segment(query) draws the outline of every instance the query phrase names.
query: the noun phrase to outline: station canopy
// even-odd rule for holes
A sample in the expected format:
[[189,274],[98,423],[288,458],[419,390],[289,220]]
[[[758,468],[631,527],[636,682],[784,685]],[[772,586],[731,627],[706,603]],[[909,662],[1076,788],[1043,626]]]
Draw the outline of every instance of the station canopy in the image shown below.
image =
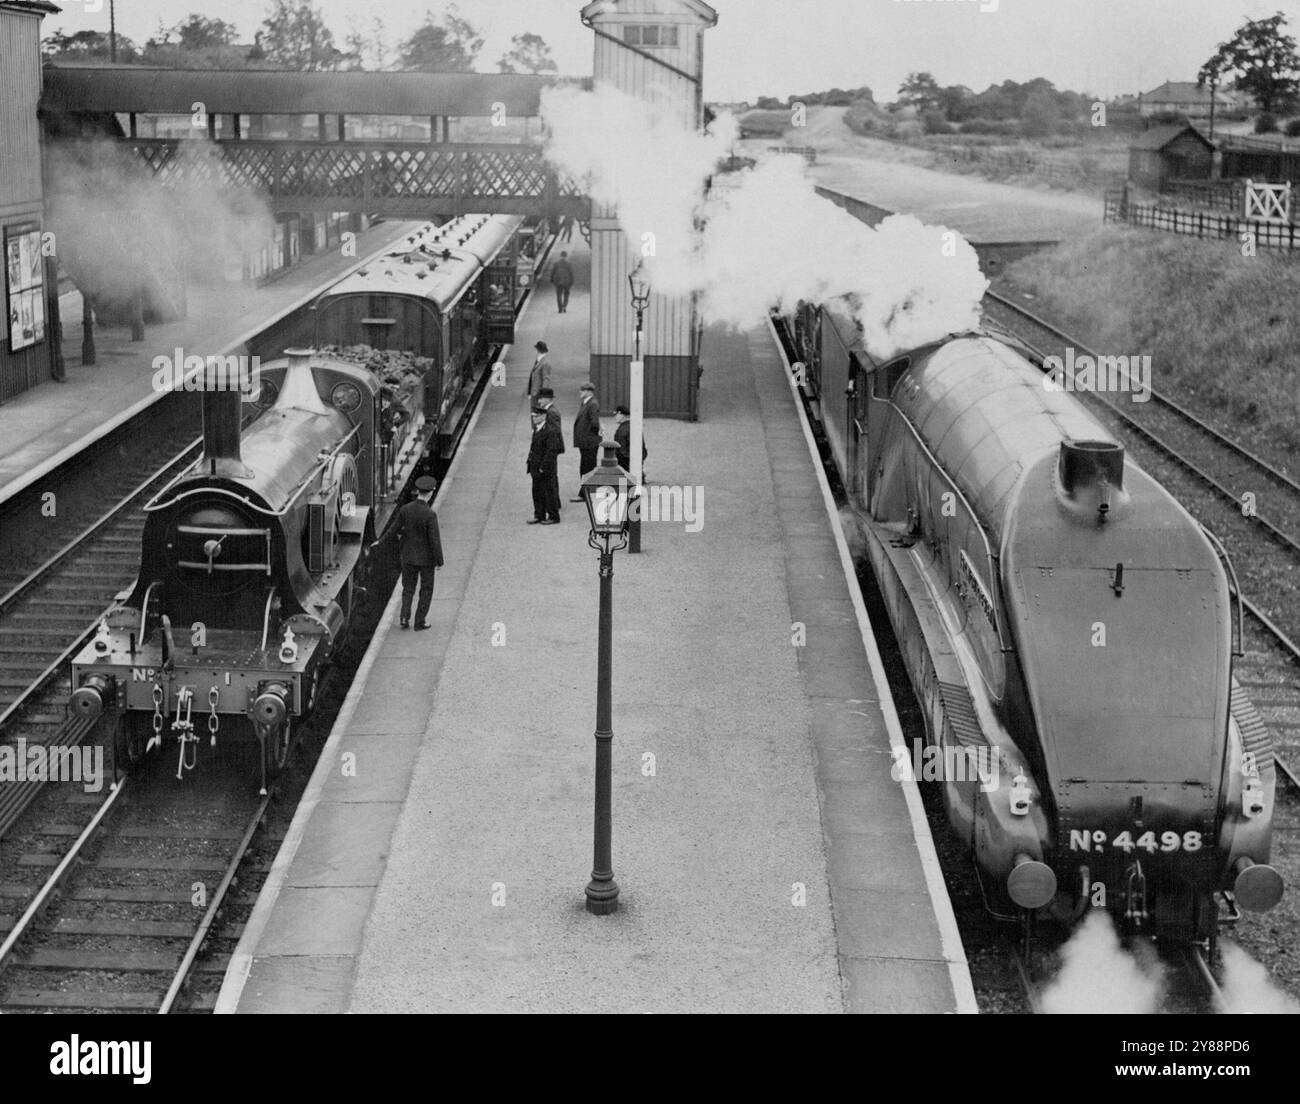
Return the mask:
[[500,103],[508,116],[537,117],[542,89],[558,83],[590,88],[591,79],[507,74],[384,72],[303,72],[264,70],[198,70],[121,66],[46,64],[42,104],[46,110],[81,113],[191,114],[200,102],[208,113],[249,115],[324,114],[473,117],[493,115]]

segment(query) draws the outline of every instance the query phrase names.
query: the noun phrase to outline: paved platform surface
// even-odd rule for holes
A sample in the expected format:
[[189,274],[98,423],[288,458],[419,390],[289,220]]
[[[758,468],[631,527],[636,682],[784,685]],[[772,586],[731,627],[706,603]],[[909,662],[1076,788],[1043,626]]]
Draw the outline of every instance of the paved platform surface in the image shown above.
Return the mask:
[[271,323],[308,302],[371,257],[382,253],[422,221],[383,222],[358,235],[356,257],[345,257],[336,249],[315,255],[278,278],[260,286],[234,285],[219,289],[194,286],[188,290],[188,317],[171,323],[147,326],[145,342],[131,342],[129,327],[96,327],[96,365],[81,364],[82,301],[76,290],[60,297],[66,381],[48,380],[0,405],[0,502],[5,501],[160,397],[152,388],[153,358],[160,355],[173,356],[176,347],[201,356],[230,354]]
[[[614,582],[614,872],[622,891],[617,915],[593,918],[582,904],[591,866],[598,572],[582,505],[568,503],[578,484],[575,451],[561,457],[562,525],[533,527],[525,458],[530,432],[523,389],[536,338],[549,341],[567,442],[587,361],[587,249],[573,243],[579,282],[566,315],[558,316],[547,286],[521,319],[504,388],[490,389],[437,501],[446,563],[437,580],[429,633],[398,630],[394,594],[232,962],[218,1004],[219,1012],[670,1011],[975,1011],[969,976],[916,792],[889,779],[891,739],[901,740],[882,676],[874,675],[844,570],[847,552],[832,522],[785,371],[765,327],[746,334],[708,332],[702,422],[649,421],[647,469],[658,485],[692,487],[697,519],[645,521],[643,554],[617,553]],[[798,621],[806,627],[806,646],[792,646]]]

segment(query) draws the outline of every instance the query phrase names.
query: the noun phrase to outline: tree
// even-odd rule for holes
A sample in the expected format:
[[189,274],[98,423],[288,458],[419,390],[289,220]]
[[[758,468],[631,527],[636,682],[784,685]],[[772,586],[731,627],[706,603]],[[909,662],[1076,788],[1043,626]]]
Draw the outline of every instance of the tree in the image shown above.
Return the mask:
[[358,69],[383,70],[386,66],[388,53],[386,29],[382,19],[376,15],[372,21],[370,34],[366,34],[354,24],[345,40],[347,48],[346,67]]
[[498,60],[498,68],[501,73],[529,73],[538,74],[548,72],[558,73],[558,68],[552,57],[550,48],[540,36],[530,33],[513,36],[510,50]]
[[233,44],[237,35],[235,26],[220,19],[211,19],[193,12],[184,23],[178,23],[167,32],[168,37],[164,42],[168,41],[171,35],[176,34],[180,48],[188,51]]
[[1247,20],[1227,42],[1220,44],[1215,54],[1203,64],[1198,74],[1198,87],[1217,86],[1222,76],[1236,74],[1236,87],[1253,95],[1266,114],[1287,104],[1300,86],[1300,58],[1296,51],[1296,40],[1282,31],[1287,24],[1286,18],[1280,11],[1268,19]]
[[[83,30],[70,35],[62,31],[55,31],[45,40],[43,48],[45,56],[52,59],[67,59],[108,61],[112,58],[109,34],[91,30]],[[134,63],[140,59],[140,51],[133,41],[119,33],[116,37],[117,62],[122,63]]]
[[257,37],[257,45],[249,58],[261,57],[283,68],[304,71],[336,69],[344,55],[335,47],[333,35],[325,23],[322,15],[309,0],[276,0]]
[[940,108],[942,103],[942,91],[933,76],[928,72],[911,72],[899,88],[898,99],[899,104],[917,108],[918,112]]
[[428,12],[424,23],[398,47],[399,69],[428,72],[470,72],[485,41],[475,27],[461,16],[454,4],[449,6],[441,24]]
[[1024,134],[1029,137],[1045,137],[1053,132],[1059,119],[1057,104],[1051,94],[1045,91],[1039,90],[1029,94],[1021,113]]

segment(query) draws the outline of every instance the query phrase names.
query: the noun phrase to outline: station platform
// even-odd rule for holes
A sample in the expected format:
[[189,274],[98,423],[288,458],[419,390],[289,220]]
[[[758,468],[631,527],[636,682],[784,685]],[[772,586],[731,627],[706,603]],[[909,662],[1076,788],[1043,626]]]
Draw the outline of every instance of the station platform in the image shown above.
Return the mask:
[[[427,633],[398,629],[398,593],[393,594],[227,972],[217,1012],[975,1012],[970,976],[915,784],[892,781],[890,748],[903,742],[834,508],[771,330],[707,331],[702,423],[650,419],[646,431],[652,487],[681,487],[683,509],[643,523],[643,553],[616,553],[613,586],[613,870],[621,891],[619,912],[596,918],[583,908],[592,855],[598,556],[589,547],[570,428],[587,368],[589,251],[577,240],[570,249],[578,279],[567,314],[558,315],[548,287],[526,307],[507,355],[507,386],[489,388],[436,500],[444,552]],[[561,457],[562,524],[534,527],[525,461],[531,432],[524,389],[536,339],[548,341],[568,452]]]
[[166,394],[152,389],[153,358],[160,355],[172,357],[177,348],[202,356],[232,354],[268,326],[305,305],[353,269],[384,252],[423,223],[419,221],[383,222],[357,235],[355,256],[344,257],[338,249],[320,253],[262,285],[194,286],[189,289],[187,318],[147,327],[144,342],[131,342],[129,326],[95,327],[96,365],[81,364],[82,306],[80,292],[72,291],[60,296],[66,380],[48,380],[0,405],[0,503],[8,500]]

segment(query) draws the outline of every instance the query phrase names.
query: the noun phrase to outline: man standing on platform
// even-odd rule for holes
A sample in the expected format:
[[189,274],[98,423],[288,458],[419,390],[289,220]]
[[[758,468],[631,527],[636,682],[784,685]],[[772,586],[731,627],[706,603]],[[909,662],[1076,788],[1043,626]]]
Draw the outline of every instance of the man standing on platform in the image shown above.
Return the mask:
[[548,422],[546,409],[539,404],[533,407],[531,414],[533,432],[525,471],[532,477],[532,493],[534,509],[534,518],[528,520],[527,524],[555,524],[560,521],[559,508],[557,457],[564,447],[559,429]]
[[540,340],[534,344],[538,354],[531,369],[526,393],[530,399],[536,399],[544,388],[549,387],[551,370],[548,358],[549,349],[547,343]]
[[426,475],[416,480],[417,497],[399,511],[398,534],[402,572],[402,593],[400,609],[400,627],[409,628],[412,600],[418,581],[419,595],[416,610],[416,631],[429,629],[426,617],[431,604],[436,569],[444,565],[437,516],[430,505],[437,486],[436,480]]
[[571,266],[567,259],[567,252],[562,252],[559,260],[554,263],[551,269],[551,279],[555,288],[558,313],[566,313],[571,289],[574,283],[574,274]]
[[[573,442],[580,455],[580,479],[595,468],[602,437],[599,410],[594,393],[594,384],[585,381],[580,387],[580,407],[573,426]],[[580,489],[578,496],[570,500],[574,502],[583,501]]]

